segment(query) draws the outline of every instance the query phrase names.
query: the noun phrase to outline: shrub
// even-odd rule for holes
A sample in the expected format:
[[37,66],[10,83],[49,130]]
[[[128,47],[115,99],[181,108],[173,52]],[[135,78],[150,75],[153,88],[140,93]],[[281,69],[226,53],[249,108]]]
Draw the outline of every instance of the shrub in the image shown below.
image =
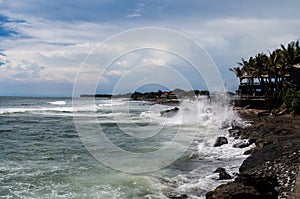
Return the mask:
[[294,86],[289,86],[284,90],[283,99],[283,103],[286,109],[291,113],[296,114],[300,114],[300,90],[298,89]]

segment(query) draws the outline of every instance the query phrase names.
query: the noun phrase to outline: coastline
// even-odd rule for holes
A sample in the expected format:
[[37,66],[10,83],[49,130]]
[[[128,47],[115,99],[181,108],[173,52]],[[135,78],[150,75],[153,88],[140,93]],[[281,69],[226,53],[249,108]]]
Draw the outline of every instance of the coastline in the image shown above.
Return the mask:
[[[238,133],[238,138],[247,139],[251,142],[255,143],[256,147],[250,151],[245,152],[251,154],[242,164],[239,169],[239,175],[234,181],[221,185],[214,190],[207,193],[206,196],[208,199],[231,198],[292,198],[299,195],[299,188],[294,190],[295,185],[300,163],[300,117],[288,115],[277,116],[271,115],[261,111],[252,109],[239,109],[237,111],[244,120],[250,121],[252,125],[244,129],[236,127],[233,128],[235,134]],[[297,186],[299,183],[299,174],[298,176]]]

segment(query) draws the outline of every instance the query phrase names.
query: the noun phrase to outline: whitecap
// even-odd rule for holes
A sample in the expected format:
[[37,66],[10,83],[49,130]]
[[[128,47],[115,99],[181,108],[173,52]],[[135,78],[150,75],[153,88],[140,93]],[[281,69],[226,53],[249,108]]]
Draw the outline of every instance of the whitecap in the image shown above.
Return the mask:
[[52,102],[47,102],[48,104],[57,105],[64,105],[67,103],[64,101],[54,101]]
[[23,113],[31,111],[33,109],[19,108],[3,108],[5,109],[0,109],[0,115],[7,114],[19,113]]

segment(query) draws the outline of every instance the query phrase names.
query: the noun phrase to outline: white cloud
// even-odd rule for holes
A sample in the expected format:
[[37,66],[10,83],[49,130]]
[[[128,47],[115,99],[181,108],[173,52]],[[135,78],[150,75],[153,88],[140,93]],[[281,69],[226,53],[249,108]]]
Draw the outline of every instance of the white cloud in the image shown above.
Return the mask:
[[4,78],[7,82],[7,80],[14,81],[23,81],[21,82],[31,81],[42,80],[41,73],[42,72],[44,68],[40,66],[36,63],[29,62],[25,60],[17,60],[7,59],[5,64],[1,67],[2,72],[1,79]]
[[112,70],[108,71],[104,74],[107,76],[120,76],[124,75],[127,71],[125,70]]
[[143,64],[148,64],[161,65],[165,65],[167,64],[167,60],[162,58],[145,58],[142,60]]
[[144,3],[138,3],[137,2],[136,7],[133,13],[132,14],[128,14],[127,17],[128,18],[140,17],[145,10],[145,8],[146,4]]
[[[157,26],[173,28],[189,35],[207,50],[220,68],[226,70],[234,65],[241,57],[245,57],[274,48],[279,47],[280,43],[286,43],[299,37],[300,22],[299,17],[285,17],[281,19],[276,16],[270,16],[270,10],[267,18],[257,18],[253,12],[253,15],[235,16],[213,15],[213,17],[202,17],[200,12],[194,12],[188,13],[184,16],[178,12],[170,13],[168,4],[172,4],[172,0],[162,5],[166,8],[162,17],[158,19],[146,17],[145,12],[151,5],[140,2],[131,8],[133,12],[123,21],[111,20],[67,20],[55,20],[39,16],[35,16],[25,10],[28,5],[12,0],[11,6],[5,8],[19,8],[15,10],[0,10],[12,18],[25,19],[24,23],[12,22],[5,24],[8,28],[20,33],[20,36],[12,39],[1,39],[0,44],[6,56],[0,56],[0,62],[7,63],[0,68],[8,71],[0,77],[26,79],[30,82],[30,77],[44,81],[60,82],[65,81],[70,83],[74,80],[77,71],[86,55],[102,41],[117,33],[128,29],[146,26]],[[108,70],[106,78],[115,78],[124,74],[133,67],[142,64],[166,65],[177,66],[180,62],[166,53],[147,53],[133,52],[116,60]],[[90,67],[89,74],[94,75],[104,67],[96,52],[91,54],[88,63]],[[123,51],[122,47],[123,43],[119,45],[117,40],[116,43],[101,47],[107,52],[107,59]],[[171,48],[180,49],[186,47],[184,43],[173,38],[163,38],[172,42],[172,46],[163,46],[163,43],[157,42],[158,48]],[[187,2],[182,3],[178,1],[174,4],[180,10],[180,6],[186,6],[183,10],[188,8]],[[129,38],[126,45],[136,45],[134,36]],[[139,22],[134,23],[128,19],[142,16]],[[16,76],[16,74],[26,73],[27,75]],[[194,2],[190,5],[202,4]],[[154,12],[150,17],[156,17]],[[11,1],[3,2],[3,5]],[[148,45],[154,45],[154,41]],[[193,48],[189,52],[193,54]],[[31,11],[34,6],[30,5]],[[106,83],[111,82],[107,79]]]

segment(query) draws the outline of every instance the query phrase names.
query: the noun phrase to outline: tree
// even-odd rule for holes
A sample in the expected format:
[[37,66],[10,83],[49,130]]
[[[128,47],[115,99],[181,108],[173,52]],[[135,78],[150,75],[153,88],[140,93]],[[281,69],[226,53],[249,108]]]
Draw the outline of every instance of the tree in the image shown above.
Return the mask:
[[[300,59],[299,41],[295,41],[297,42],[290,42],[286,48],[282,43],[281,46],[281,51],[282,57],[281,61],[282,67],[282,72],[285,76],[290,75],[290,71],[292,66],[298,63],[299,63]],[[285,77],[283,81],[287,80],[286,79]]]
[[258,53],[255,57],[251,57],[247,60],[242,58],[241,62],[237,62],[238,67],[234,67],[229,69],[230,71],[234,72],[237,77],[240,78],[240,85],[242,80],[243,76],[247,76],[248,80],[249,80],[247,89],[247,93],[252,94],[255,88],[254,83],[254,79],[258,80],[262,93],[268,96],[277,96],[281,97],[281,93],[284,86],[290,82],[290,75],[291,67],[296,64],[300,64],[300,48],[299,41],[294,41],[289,43],[286,48],[282,43],[280,49],[276,49],[272,52],[268,51],[268,55],[263,53]]
[[281,85],[279,84],[280,80],[280,72],[281,66],[280,62],[281,56],[280,49],[277,49],[272,52],[269,51],[268,68],[267,66],[268,70],[269,82],[269,86],[272,90],[273,92],[273,86],[272,77],[274,80],[275,92],[280,92],[281,88]]
[[240,80],[240,85],[241,83],[241,78],[243,74],[243,72],[240,67],[235,67],[233,68],[229,68],[229,70],[235,73],[236,77],[238,77]]

